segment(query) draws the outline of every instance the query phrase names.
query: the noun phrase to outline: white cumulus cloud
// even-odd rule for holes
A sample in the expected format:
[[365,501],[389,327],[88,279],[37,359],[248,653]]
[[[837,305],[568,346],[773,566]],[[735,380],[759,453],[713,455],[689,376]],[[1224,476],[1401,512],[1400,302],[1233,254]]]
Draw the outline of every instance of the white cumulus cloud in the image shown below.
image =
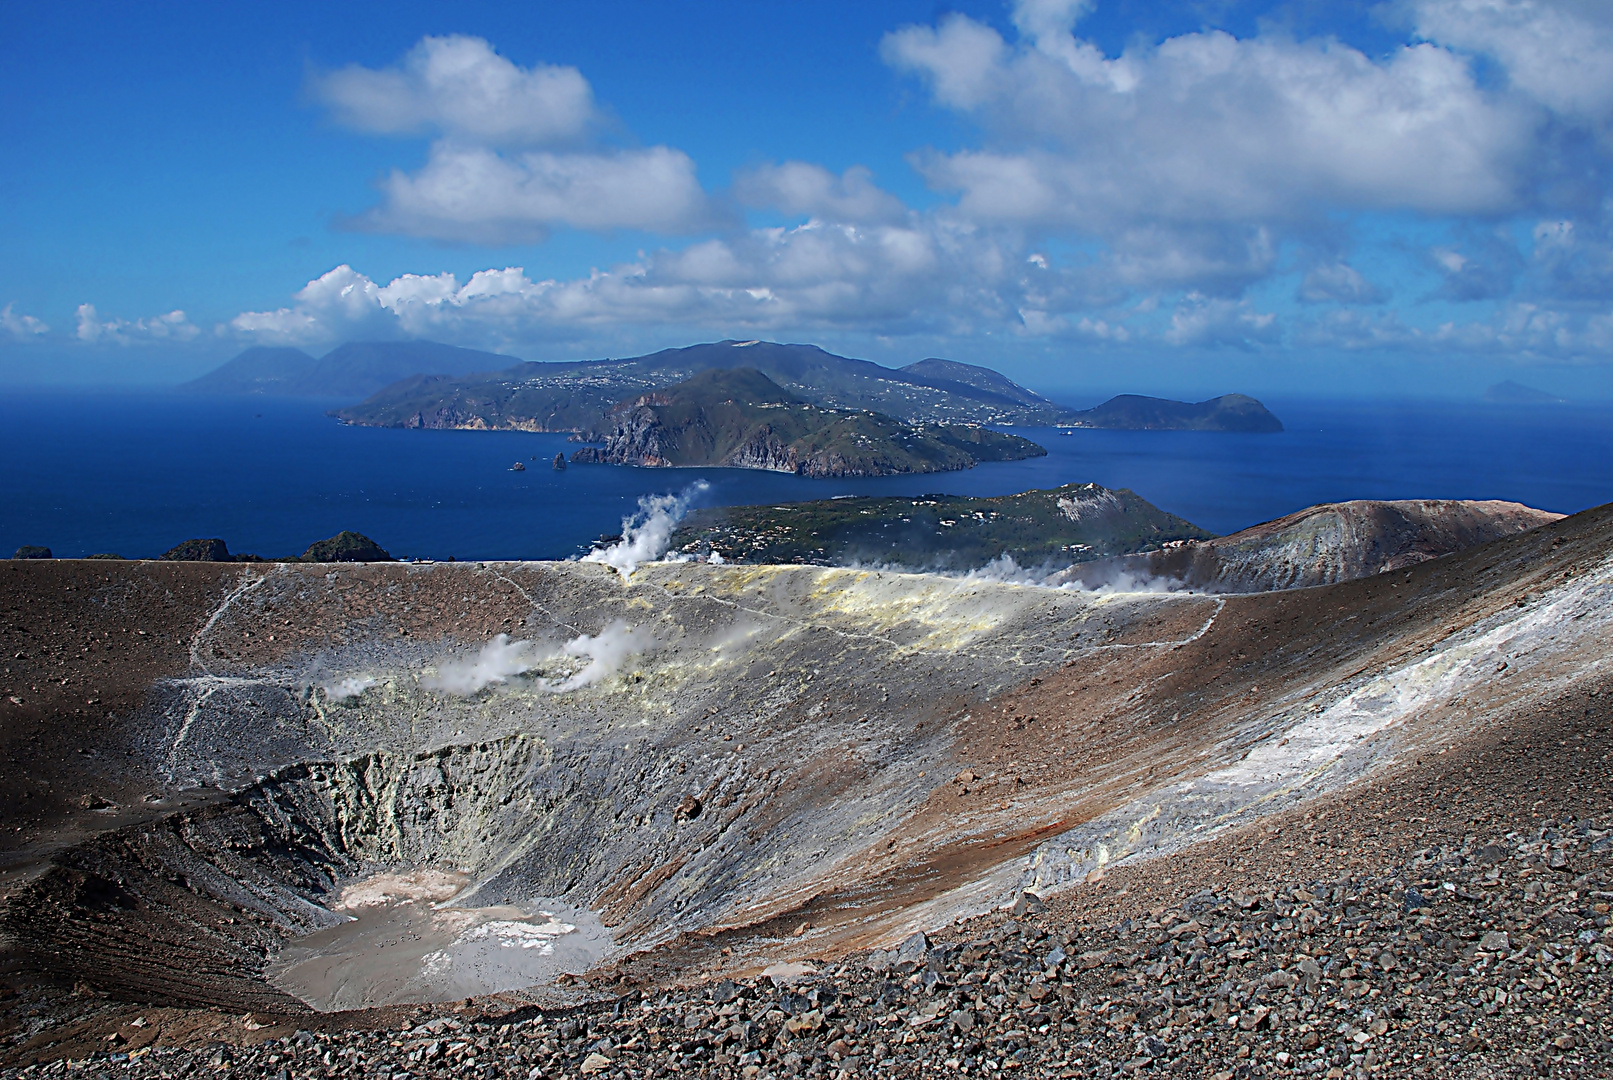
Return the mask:
[[17,340],[27,341],[49,332],[49,326],[38,318],[25,314],[14,313],[14,304],[8,303],[0,312],[0,327]]
[[407,134],[431,130],[489,144],[532,144],[574,140],[584,135],[599,119],[590,84],[575,67],[538,64],[526,69],[499,55],[485,39],[459,35],[425,37],[394,66],[374,70],[356,64],[310,77],[310,89],[340,123],[362,130],[386,134]]
[[1275,314],[1258,312],[1247,302],[1205,297],[1196,293],[1188,295],[1172,315],[1169,328],[1163,336],[1170,344],[1208,346],[1227,345],[1246,348],[1278,340],[1280,331]]
[[182,310],[176,310],[160,315],[130,321],[116,318],[103,320],[92,304],[83,303],[76,310],[76,336],[79,341],[88,344],[105,342],[123,345],[162,342],[187,342],[197,337],[201,331],[190,322]]
[[1299,298],[1307,302],[1334,302],[1348,304],[1375,304],[1387,299],[1386,292],[1370,281],[1352,266],[1342,260],[1314,265],[1307,272],[1300,285]]
[[818,165],[796,161],[756,168],[740,175],[734,187],[741,200],[752,206],[774,208],[791,215],[807,215],[835,222],[864,224],[901,222],[907,215],[906,207],[898,198],[874,185],[870,170],[856,165],[838,176]]
[[1605,128],[1613,115],[1613,5],[1600,0],[1416,0],[1401,5],[1422,38],[1457,49],[1490,56],[1501,65],[1512,89],[1558,113]]
[[1489,213],[1515,206],[1530,161],[1533,115],[1483,93],[1466,57],[1430,43],[1410,44],[1376,60],[1333,39],[1300,41],[1278,36],[1242,39],[1214,30],[1182,35],[1111,59],[1072,33],[1073,22],[1087,4],[1019,4],[1015,21],[1030,34],[1011,45],[992,29],[955,15],[936,27],[906,27],[885,38],[886,59],[928,82],[939,102],[979,118],[988,133],[988,147],[923,157],[919,166],[934,186],[958,192],[960,209],[974,220],[1069,226],[1106,237],[1144,221],[1198,224],[1306,219],[1327,208],[1415,210],[1430,213]]
[[711,223],[713,213],[691,157],[671,147],[613,148],[597,143],[604,121],[587,80],[576,68],[539,64],[526,69],[499,55],[486,40],[467,36],[427,37],[393,66],[379,69],[351,66],[312,77],[311,90],[339,122],[361,130],[385,134],[436,133],[426,164],[413,173],[395,169],[380,182],[381,204],[352,220],[357,227],[384,232],[493,245],[540,241],[556,226],[595,231],[634,229],[683,234]]
[[680,232],[696,229],[711,218],[707,197],[697,178],[694,162],[683,152],[668,147],[590,152],[528,151],[504,154],[492,149],[439,143],[432,148],[427,164],[413,175],[394,170],[381,184],[383,204],[358,220],[365,228],[440,239],[498,244],[540,240],[556,225],[595,231],[638,229],[660,232]]

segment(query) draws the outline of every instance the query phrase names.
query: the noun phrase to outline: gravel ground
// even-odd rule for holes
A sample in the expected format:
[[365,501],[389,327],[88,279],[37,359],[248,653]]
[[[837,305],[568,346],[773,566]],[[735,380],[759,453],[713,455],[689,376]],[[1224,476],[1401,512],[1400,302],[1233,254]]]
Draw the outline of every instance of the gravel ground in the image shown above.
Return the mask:
[[104,1038],[109,1048],[82,1060],[32,1065],[4,1076],[308,1076],[643,1077],[688,1074],[757,1078],[926,1075],[1100,1077],[1134,1074],[1232,1078],[1255,1076],[1607,1076],[1613,1069],[1613,926],[1613,793],[1607,694],[1579,691],[1467,743],[1167,859],[1116,869],[1088,887],[909,939],[897,949],[845,957],[799,977],[760,977],[671,990],[628,987],[608,1003],[551,1013],[504,998],[388,1013],[375,1029],[317,1032],[264,1028],[258,1044],[164,1048],[138,1015]]

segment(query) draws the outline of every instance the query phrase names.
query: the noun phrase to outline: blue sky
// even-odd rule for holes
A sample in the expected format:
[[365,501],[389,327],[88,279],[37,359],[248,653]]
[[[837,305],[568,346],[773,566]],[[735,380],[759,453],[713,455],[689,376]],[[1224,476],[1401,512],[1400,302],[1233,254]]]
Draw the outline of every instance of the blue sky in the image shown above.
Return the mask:
[[1,138],[0,382],[164,383],[193,376],[252,344],[294,344],[317,354],[344,340],[418,336],[544,360],[617,355],[730,336],[806,341],[896,365],[933,354],[995,366],[1036,387],[1126,389],[1189,396],[1223,391],[1470,394],[1507,377],[1581,397],[1613,397],[1613,236],[1607,220],[1613,121],[1613,9],[1576,0],[1421,0],[1376,4],[1020,0],[1016,3],[795,5],[622,3],[319,5],[14,5],[0,49]]

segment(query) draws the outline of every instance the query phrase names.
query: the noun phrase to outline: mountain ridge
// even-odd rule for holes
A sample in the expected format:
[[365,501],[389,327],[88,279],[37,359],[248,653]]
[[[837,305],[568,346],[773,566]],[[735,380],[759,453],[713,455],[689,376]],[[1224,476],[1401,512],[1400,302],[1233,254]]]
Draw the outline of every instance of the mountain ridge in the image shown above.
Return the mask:
[[1031,391],[994,369],[931,357],[898,369],[830,353],[818,346],[728,339],[624,358],[560,362],[521,362],[505,370],[458,377],[416,374],[334,413],[346,423],[386,427],[598,433],[593,418],[638,395],[681,382],[705,370],[753,367],[782,388],[819,407],[877,412],[906,423],[973,423],[1000,426],[1279,431],[1282,424],[1257,401],[1245,395],[1229,395],[1196,404],[1124,394],[1090,410],[1074,410]]
[[428,341],[357,341],[344,343],[317,358],[294,348],[259,346],[247,349],[219,367],[180,386],[185,390],[208,393],[255,393],[294,397],[364,398],[400,381],[424,374],[454,377],[509,367],[517,358]]
[[456,379],[405,379],[336,414],[346,422],[373,426],[568,431],[590,431],[585,412],[603,413],[616,404],[683,381],[704,371],[755,368],[782,388],[819,407],[879,412],[902,422],[977,423],[1048,427],[1070,411],[988,369],[946,361],[946,379],[932,368],[911,372],[833,354],[815,345],[729,340],[658,351],[636,357],[550,363],[523,362],[499,372]]

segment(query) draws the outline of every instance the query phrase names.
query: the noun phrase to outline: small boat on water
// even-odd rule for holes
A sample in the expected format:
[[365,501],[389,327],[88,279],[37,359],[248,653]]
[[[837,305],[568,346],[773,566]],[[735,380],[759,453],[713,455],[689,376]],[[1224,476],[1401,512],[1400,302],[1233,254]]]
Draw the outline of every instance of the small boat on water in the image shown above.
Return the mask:
[[525,463],[517,461],[510,467],[510,471],[518,472],[525,471],[526,467]]

